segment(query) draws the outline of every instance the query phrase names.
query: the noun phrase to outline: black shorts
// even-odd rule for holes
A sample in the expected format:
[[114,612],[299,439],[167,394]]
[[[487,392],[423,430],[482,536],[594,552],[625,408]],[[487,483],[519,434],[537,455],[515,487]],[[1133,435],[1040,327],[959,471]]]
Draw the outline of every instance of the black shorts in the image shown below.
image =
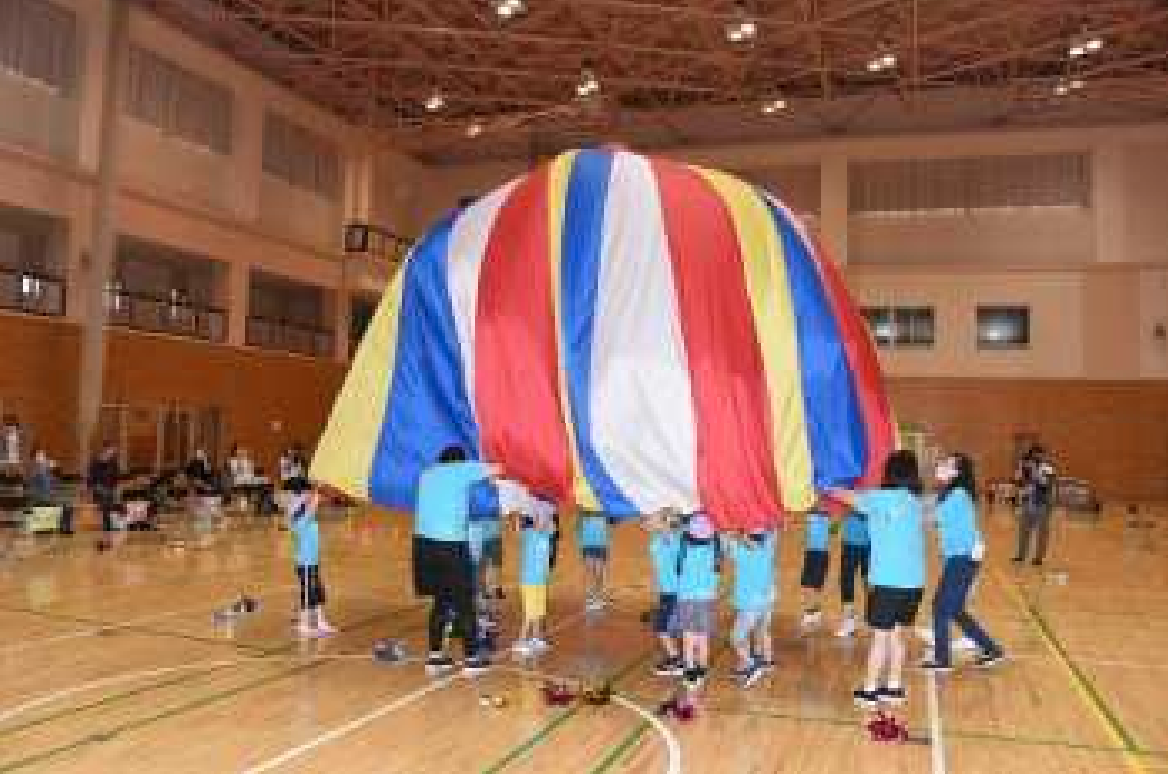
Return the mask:
[[825,585],[829,562],[829,555],[828,551],[805,550],[800,584],[802,588],[822,589]]
[[875,586],[869,590],[867,606],[867,623],[873,630],[888,631],[898,626],[911,626],[915,620],[923,595],[923,589],[908,589],[883,586]]
[[323,606],[326,600],[324,587],[321,578],[319,566],[305,566],[297,565],[296,572],[299,583],[299,605],[301,610],[306,610]]
[[678,600],[676,593],[659,593],[653,623],[654,632],[659,635],[676,635],[680,632],[677,611]]
[[413,539],[413,576],[416,595],[424,597],[435,597],[442,591],[452,591],[463,588],[472,588],[474,583],[474,575],[468,542],[462,541],[439,541],[415,535]]

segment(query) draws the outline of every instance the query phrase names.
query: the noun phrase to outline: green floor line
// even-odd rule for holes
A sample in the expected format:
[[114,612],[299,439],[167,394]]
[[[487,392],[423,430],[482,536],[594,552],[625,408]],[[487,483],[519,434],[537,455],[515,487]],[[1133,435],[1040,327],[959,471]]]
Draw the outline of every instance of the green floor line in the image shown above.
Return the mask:
[[598,763],[590,770],[590,774],[603,774],[623,758],[626,753],[639,742],[650,725],[649,721],[643,720]]
[[[88,704],[78,705],[10,727],[0,729],[0,737],[75,715],[88,710],[115,703],[122,700],[204,677],[215,672],[232,668],[237,665],[218,666],[183,676],[109,695]],[[421,609],[421,604],[413,607],[392,611],[363,619],[345,628],[342,632],[349,632],[376,622],[392,615],[406,614]],[[294,639],[276,651],[264,653],[269,656],[277,655],[282,651],[288,651],[300,643]],[[423,629],[424,623],[416,623],[400,631],[402,635]],[[309,662],[308,666],[318,666],[331,662],[327,659]],[[294,674],[298,666],[280,674]],[[0,771],[7,770],[0,766]],[[241,663],[247,663],[245,658]]]
[[[539,728],[535,733],[513,748],[501,758],[489,766],[481,770],[481,774],[496,774],[540,744],[558,728],[581,711],[583,704],[577,703],[570,708],[562,712]],[[608,680],[614,684],[643,663],[650,657],[652,650],[646,650],[615,673]]]

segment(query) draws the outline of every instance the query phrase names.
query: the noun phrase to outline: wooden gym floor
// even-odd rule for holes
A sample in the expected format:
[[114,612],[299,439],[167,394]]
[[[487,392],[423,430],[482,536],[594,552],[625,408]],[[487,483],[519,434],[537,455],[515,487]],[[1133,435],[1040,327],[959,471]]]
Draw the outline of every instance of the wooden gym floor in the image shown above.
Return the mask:
[[[428,680],[417,663],[388,667],[371,662],[370,645],[377,636],[401,636],[413,656],[423,652],[425,609],[408,591],[408,522],[362,512],[325,519],[323,572],[331,597],[330,616],[344,631],[328,641],[298,642],[289,636],[293,595],[288,536],[269,521],[230,520],[229,526],[176,550],[157,535],[135,534],[109,552],[94,551],[95,534],[31,540],[0,534],[10,551],[0,562],[0,772],[506,772],[656,772],[669,770],[671,750],[685,772],[1073,772],[1168,771],[1168,597],[1165,513],[1154,530],[1129,530],[1121,513],[1106,513],[1100,525],[1063,522],[1046,568],[1011,565],[1011,517],[1002,510],[985,518],[991,548],[974,605],[1013,658],[989,673],[967,669],[935,680],[912,674],[904,713],[913,740],[903,745],[872,743],[849,699],[864,657],[866,641],[836,641],[829,629],[804,638],[795,634],[801,532],[783,534],[780,607],[776,622],[779,666],[776,674],[745,693],[726,678],[731,653],[722,646],[700,717],[689,723],[655,724],[651,712],[671,687],[647,671],[657,653],[638,617],[649,605],[643,533],[632,525],[615,531],[611,610],[594,618],[581,615],[581,569],[568,534],[551,594],[554,649],[533,668],[557,675],[612,679],[627,704],[549,709],[542,702],[539,679],[510,660],[480,679]],[[261,597],[262,609],[233,630],[216,625],[211,614],[242,591]],[[479,706],[482,693],[508,697],[503,710]],[[513,624],[518,594],[506,602]]]

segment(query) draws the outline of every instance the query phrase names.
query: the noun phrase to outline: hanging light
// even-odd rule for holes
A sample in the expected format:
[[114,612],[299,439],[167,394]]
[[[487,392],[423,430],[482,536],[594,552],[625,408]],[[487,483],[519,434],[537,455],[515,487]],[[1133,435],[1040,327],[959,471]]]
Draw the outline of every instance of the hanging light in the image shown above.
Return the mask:
[[1053,88],[1053,93],[1057,96],[1067,96],[1074,91],[1082,89],[1085,85],[1083,80],[1079,78],[1060,78],[1055,84]]
[[727,40],[732,43],[744,43],[752,41],[756,38],[758,31],[757,21],[749,15],[744,4],[740,3],[736,6],[735,18],[727,22],[724,28],[724,33]]
[[1102,39],[1097,36],[1083,36],[1073,40],[1068,47],[1067,53],[1069,58],[1081,58],[1091,53],[1095,53],[1101,50],[1104,44]]
[[577,96],[582,98],[591,96],[600,91],[600,84],[594,72],[590,68],[585,68],[581,73],[580,79],[576,86],[576,92]]
[[526,3],[522,0],[493,0],[492,4],[494,11],[499,18],[503,20],[508,20],[523,14],[526,10]]
[[867,69],[869,72],[876,73],[892,69],[897,66],[898,60],[894,51],[888,44],[881,44],[875,56],[867,62]]
[[766,115],[773,115],[779,113],[787,108],[787,104],[785,100],[781,98],[775,98],[764,101],[761,105],[761,112]]
[[477,121],[475,121],[468,125],[465,131],[467,138],[473,138],[478,137],[484,130],[482,123]]
[[435,90],[430,96],[426,98],[424,105],[425,109],[430,112],[435,112],[440,110],[445,107],[446,103],[445,97],[440,90]]

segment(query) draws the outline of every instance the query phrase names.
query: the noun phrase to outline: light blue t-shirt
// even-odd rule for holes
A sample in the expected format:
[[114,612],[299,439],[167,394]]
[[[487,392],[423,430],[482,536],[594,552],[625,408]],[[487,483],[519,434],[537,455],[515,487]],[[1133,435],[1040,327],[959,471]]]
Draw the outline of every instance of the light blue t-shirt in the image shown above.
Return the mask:
[[704,543],[682,542],[680,549],[680,569],[678,583],[678,595],[679,599],[712,600],[717,598],[719,582],[716,537]]
[[521,532],[522,562],[521,581],[522,585],[546,585],[549,578],[551,550],[551,532],[534,528],[523,528]]
[[735,565],[734,592],[734,605],[736,610],[748,612],[766,612],[773,607],[775,595],[775,565],[776,533],[768,530],[761,542],[749,542],[745,540],[735,540],[730,543],[728,551]]
[[415,534],[435,540],[460,542],[468,541],[469,497],[471,487],[477,482],[490,477],[490,469],[485,463],[474,461],[436,464],[423,471],[419,481],[415,514]]
[[304,567],[318,566],[320,561],[319,528],[315,512],[306,508],[298,515],[294,510],[290,525],[290,529],[293,539],[295,565]]
[[679,530],[659,530],[651,533],[649,540],[649,550],[654,573],[656,586],[659,593],[668,594],[676,594],[678,589],[678,560],[681,544],[681,534]]
[[843,519],[842,532],[842,542],[847,545],[854,546],[868,546],[870,542],[867,525],[864,519],[854,512],[849,514]]
[[605,515],[592,512],[582,511],[580,515],[579,523],[580,547],[585,548],[608,548],[608,523]]
[[830,534],[830,518],[825,514],[814,511],[805,515],[805,551],[821,551],[825,552],[829,550]]
[[971,557],[977,544],[982,540],[977,525],[976,509],[972,498],[964,488],[956,488],[936,504],[935,510],[938,528],[941,554],[944,558],[959,556]]
[[906,489],[876,489],[859,494],[855,503],[856,509],[867,517],[871,545],[869,585],[908,589],[923,589],[925,581],[925,554],[922,506],[918,498]]

